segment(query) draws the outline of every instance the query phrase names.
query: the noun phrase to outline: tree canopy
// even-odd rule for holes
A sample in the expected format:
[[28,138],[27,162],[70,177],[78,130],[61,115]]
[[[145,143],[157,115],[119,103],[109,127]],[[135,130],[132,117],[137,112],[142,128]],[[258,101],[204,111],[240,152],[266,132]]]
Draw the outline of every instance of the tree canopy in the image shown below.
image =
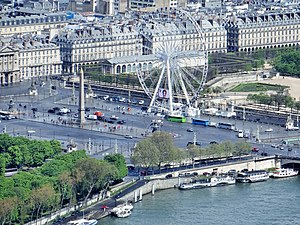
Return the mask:
[[[84,149],[66,154],[61,152],[60,144],[57,140],[45,141],[30,140],[22,137],[12,137],[6,134],[0,134],[0,205],[0,224],[23,224],[31,220],[39,218],[46,213],[49,213],[62,207],[67,204],[75,204],[79,201],[87,201],[91,194],[95,194],[106,188],[111,180],[128,173],[124,157],[119,155],[115,156],[107,157],[107,161],[88,158]],[[5,168],[15,167],[19,168],[18,172],[11,177],[5,177]],[[26,165],[26,171],[21,171],[23,170]]]
[[300,52],[299,50],[291,49],[287,49],[284,51],[280,51],[275,58],[273,63],[276,70],[286,75],[290,75],[299,77],[300,75],[300,63],[299,65],[300,59]]

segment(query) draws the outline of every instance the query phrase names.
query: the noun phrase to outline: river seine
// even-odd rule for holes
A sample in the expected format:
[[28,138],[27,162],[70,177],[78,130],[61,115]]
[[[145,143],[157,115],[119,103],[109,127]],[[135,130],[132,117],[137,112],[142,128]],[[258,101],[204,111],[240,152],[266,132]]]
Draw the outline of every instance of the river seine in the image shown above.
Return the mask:
[[184,190],[172,189],[156,192],[154,196],[150,195],[143,196],[143,200],[135,204],[131,215],[127,218],[121,218],[107,217],[100,220],[98,224],[105,225],[183,225],[191,225],[195,224],[208,225],[295,225],[300,224],[300,176],[281,179],[270,179],[265,182],[246,184],[242,184],[238,183],[234,185],[192,190]]

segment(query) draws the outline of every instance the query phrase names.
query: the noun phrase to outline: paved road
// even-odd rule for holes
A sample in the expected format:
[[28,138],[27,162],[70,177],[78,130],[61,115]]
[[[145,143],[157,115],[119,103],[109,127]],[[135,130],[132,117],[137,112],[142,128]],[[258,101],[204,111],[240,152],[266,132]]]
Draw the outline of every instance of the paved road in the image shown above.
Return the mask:
[[[153,115],[142,116],[141,106],[131,106],[131,112],[127,111],[128,105],[123,103],[117,103],[94,99],[88,100],[86,105],[91,108],[91,113],[97,110],[102,111],[108,117],[115,115],[126,121],[126,124],[122,125],[114,132],[107,132],[110,125],[100,122],[93,122],[89,121],[86,129],[80,129],[68,126],[58,126],[55,124],[62,125],[58,122],[59,116],[61,120],[69,121],[75,118],[71,118],[77,111],[78,107],[71,99],[73,89],[60,87],[56,80],[57,89],[52,91],[52,96],[49,95],[49,80],[44,87],[37,85],[37,88],[40,94],[35,97],[22,96],[28,92],[29,82],[24,82],[20,85],[5,87],[0,87],[0,96],[4,94],[18,94],[13,99],[15,103],[15,109],[25,114],[21,116],[21,120],[2,121],[0,128],[6,127],[7,132],[14,135],[27,135],[29,130],[35,130],[35,138],[55,138],[66,144],[72,139],[78,144],[80,148],[86,148],[88,143],[92,143],[92,153],[101,152],[105,149],[115,150],[116,144],[119,152],[127,152],[127,157],[130,153],[129,150],[136,142],[142,138],[141,133],[145,132],[153,119],[159,119]],[[235,132],[216,128],[198,126],[187,123],[181,124],[165,121],[160,130],[169,132],[173,134],[175,144],[179,147],[184,148],[189,141],[193,141],[194,137],[206,147],[210,141],[221,142],[227,140],[235,142],[241,140],[250,142],[264,151],[274,151],[279,154],[285,152],[270,148],[272,143],[279,143],[282,138],[299,136],[299,131],[293,131],[289,132],[285,131],[283,127],[264,123],[238,120],[206,116],[201,116],[215,122],[229,122],[235,124],[238,129],[247,130],[252,134],[256,134],[259,129],[259,137],[264,143],[256,143],[254,138],[246,139],[239,139]],[[65,106],[71,109],[73,113],[66,117],[49,114],[47,110],[56,106],[61,107]],[[0,108],[4,110],[8,110],[8,105],[11,97],[1,97]],[[31,109],[36,107],[38,111],[36,114],[38,118],[34,118]],[[133,139],[127,139],[123,137],[127,135],[133,136]],[[267,128],[272,128],[274,132],[265,132]],[[194,132],[187,132],[187,128],[193,128]],[[78,99],[78,90],[74,93]],[[125,115],[123,113],[122,107],[124,107]],[[32,121],[40,121],[38,123]],[[26,110],[23,106],[26,105]],[[47,123],[40,123],[45,121]]]

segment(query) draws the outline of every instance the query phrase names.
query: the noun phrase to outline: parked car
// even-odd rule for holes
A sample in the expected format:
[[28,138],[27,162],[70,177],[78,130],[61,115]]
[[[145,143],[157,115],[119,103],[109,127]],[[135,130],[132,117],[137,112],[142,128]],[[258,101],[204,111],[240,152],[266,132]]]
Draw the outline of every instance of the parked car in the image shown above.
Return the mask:
[[118,116],[114,115],[113,115],[109,118],[112,120],[118,120],[120,118]]
[[252,152],[259,152],[259,149],[257,147],[253,147],[252,150]]
[[211,141],[210,144],[217,144],[219,143],[215,141]]
[[144,104],[144,100],[139,100],[138,103],[139,105],[143,105]]
[[126,99],[123,97],[119,97],[119,102],[125,102]]
[[133,136],[129,135],[126,135],[125,138],[129,139],[133,139]]
[[189,141],[187,144],[187,146],[194,145],[195,144],[197,146],[201,146],[201,143],[200,142],[196,142],[194,143],[193,141]]
[[266,132],[272,132],[274,130],[271,128],[269,128],[264,131]]
[[121,124],[121,125],[126,123],[126,121],[125,120],[121,120],[117,122],[117,124]]
[[55,114],[55,110],[54,109],[50,109],[49,108],[48,113],[52,113]]
[[171,174],[167,174],[165,178],[168,179],[173,177],[173,175]]
[[104,97],[103,95],[103,100],[109,100],[110,96],[109,95],[105,95]]

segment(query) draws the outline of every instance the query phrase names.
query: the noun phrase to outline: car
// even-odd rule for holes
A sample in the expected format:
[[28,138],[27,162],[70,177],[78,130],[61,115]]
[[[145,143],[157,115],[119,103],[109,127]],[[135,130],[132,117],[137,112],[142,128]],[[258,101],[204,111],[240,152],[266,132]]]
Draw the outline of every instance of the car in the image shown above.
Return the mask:
[[125,102],[126,99],[123,97],[119,97],[119,100],[117,101],[121,102]]
[[288,151],[292,151],[292,147],[288,147]]
[[114,124],[116,122],[113,120],[107,120],[107,123]]
[[125,120],[124,120],[117,121],[117,124],[121,124],[121,125],[126,123],[126,121]]
[[143,105],[144,104],[144,100],[139,100],[138,103],[139,105]]
[[141,111],[147,111],[148,109],[148,107],[144,106],[142,108],[141,106]]
[[193,128],[189,128],[188,127],[187,132],[194,132]]
[[211,141],[210,144],[217,144],[219,143],[215,141]]
[[33,112],[37,112],[39,110],[37,108],[33,108],[31,109]]
[[118,120],[120,118],[118,116],[114,115],[113,115],[109,118],[112,120]]
[[187,146],[194,145],[195,144],[197,146],[201,146],[201,143],[200,142],[196,142],[194,143],[193,141],[189,141],[187,144]]
[[168,174],[164,177],[167,179],[172,178],[174,176],[172,174]]
[[131,135],[126,135],[125,138],[129,139],[133,139],[133,136]]
[[52,113],[55,114],[55,110],[54,109],[50,109],[49,108],[48,113]]
[[261,156],[267,156],[269,155],[265,152],[263,152],[262,151]]
[[252,152],[259,152],[259,149],[257,147],[253,147],[252,150]]
[[86,112],[90,112],[92,110],[90,108],[86,107],[85,110]]
[[105,100],[109,100],[110,96],[108,95],[106,95],[102,97],[104,101]]
[[280,145],[278,144],[272,144],[271,147],[274,148],[279,148]]
[[137,104],[138,102],[138,101],[134,99],[132,100],[131,101],[132,104]]
[[269,128],[264,131],[266,132],[272,132],[274,130],[271,128]]

